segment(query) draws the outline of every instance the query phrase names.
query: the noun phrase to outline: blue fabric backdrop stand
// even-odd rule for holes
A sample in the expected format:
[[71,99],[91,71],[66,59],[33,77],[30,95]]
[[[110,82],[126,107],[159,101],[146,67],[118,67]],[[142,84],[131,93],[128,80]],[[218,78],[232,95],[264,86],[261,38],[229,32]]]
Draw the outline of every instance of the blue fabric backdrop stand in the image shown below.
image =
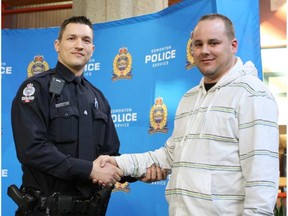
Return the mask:
[[[228,16],[234,22],[240,46],[238,52],[243,61],[252,60],[255,64],[259,71],[259,77],[262,77],[259,30],[259,6],[258,0],[187,0],[182,2],[157,13],[116,21],[98,24],[94,24],[96,49],[85,71],[85,76],[104,92],[110,103],[112,110],[112,116],[120,138],[122,153],[141,152],[153,150],[162,146],[173,130],[173,120],[178,102],[184,93],[199,82],[201,75],[195,67],[191,67],[191,55],[189,55],[189,41],[190,33],[199,17],[205,14],[217,12]],[[21,185],[21,168],[16,156],[11,127],[10,113],[12,100],[21,82],[29,76],[55,66],[57,57],[53,44],[60,27],[52,28],[7,30],[2,30],[2,62],[1,66],[2,80],[2,200],[2,216],[13,216],[16,206],[6,194],[9,184]],[[107,214],[109,216],[119,215],[148,216],[168,216],[168,208],[164,195],[167,180],[155,183],[147,184],[140,182],[118,185],[112,195]],[[163,121],[158,125],[155,116],[149,114],[157,112],[157,105],[161,108]]]

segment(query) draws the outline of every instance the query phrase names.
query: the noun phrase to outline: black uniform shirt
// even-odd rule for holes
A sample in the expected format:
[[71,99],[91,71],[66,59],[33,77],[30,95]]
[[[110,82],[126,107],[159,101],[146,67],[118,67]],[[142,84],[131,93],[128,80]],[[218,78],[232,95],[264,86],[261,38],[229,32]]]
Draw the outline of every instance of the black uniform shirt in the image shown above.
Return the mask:
[[[92,169],[92,161],[97,158],[100,154],[118,155],[119,147],[119,140],[111,117],[109,104],[101,92],[83,77],[81,78],[81,82],[85,89],[84,96],[77,96],[77,85],[74,74],[62,64],[58,62],[56,68],[33,76],[22,83],[12,104],[12,124],[13,132],[16,148],[17,156],[22,165],[23,175],[22,187],[29,187],[43,191],[44,194],[49,195],[55,192],[59,192],[65,194],[83,194],[83,191],[93,192],[98,187],[88,179]],[[50,83],[53,76],[66,81],[60,95],[53,97],[49,90]],[[84,137],[88,141],[84,143],[79,142],[79,136],[80,130],[88,132]],[[79,126],[80,118],[86,118],[86,124]],[[81,104],[86,104],[86,109],[78,108],[78,99]],[[82,152],[81,158],[79,154],[80,149]]]

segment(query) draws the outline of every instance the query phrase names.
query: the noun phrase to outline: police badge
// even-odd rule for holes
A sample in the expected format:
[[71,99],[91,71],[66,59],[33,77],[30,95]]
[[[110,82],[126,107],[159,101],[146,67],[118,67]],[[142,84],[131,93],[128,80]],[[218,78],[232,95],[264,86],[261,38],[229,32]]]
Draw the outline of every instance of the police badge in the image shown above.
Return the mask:
[[127,47],[123,47],[119,49],[119,53],[115,56],[113,63],[113,74],[112,79],[113,81],[121,79],[131,79],[132,77],[132,73],[131,75],[132,69],[132,58],[128,51]]
[[28,77],[30,77],[34,75],[35,74],[37,74],[45,71],[49,69],[49,66],[47,62],[45,60],[44,62],[44,57],[41,55],[37,55],[39,56],[34,56],[34,60],[30,62],[27,69]]
[[187,43],[186,50],[186,70],[188,70],[194,67],[195,65],[194,58],[192,56],[192,33],[191,31],[190,37]]
[[22,94],[23,92],[23,96],[21,97],[21,101],[24,103],[29,103],[33,101],[34,101],[35,97],[34,98],[35,89],[32,83],[28,83],[26,87],[24,88]]
[[149,134],[155,133],[158,132],[166,133],[168,132],[167,123],[168,113],[166,105],[163,102],[163,98],[161,97],[159,97],[155,99],[155,103],[152,107],[150,111],[150,123]]

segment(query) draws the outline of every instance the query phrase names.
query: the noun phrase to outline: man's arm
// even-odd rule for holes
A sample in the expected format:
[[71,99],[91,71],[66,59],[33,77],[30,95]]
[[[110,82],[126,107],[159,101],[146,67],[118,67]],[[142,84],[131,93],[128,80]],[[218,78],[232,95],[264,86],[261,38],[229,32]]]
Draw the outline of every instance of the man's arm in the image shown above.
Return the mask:
[[271,95],[262,88],[257,89],[248,96],[250,97],[243,97],[243,101],[240,101],[239,120],[239,147],[240,161],[245,182],[245,190],[244,211],[243,215],[248,215],[263,214],[272,215],[275,204],[278,191],[279,171],[278,146],[279,142],[278,125],[278,109],[276,103]]
[[165,146],[161,148],[156,150],[143,153],[133,154],[122,154],[121,156],[115,157],[116,162],[119,168],[123,171],[123,175],[126,176],[130,175],[130,176],[138,178],[144,177],[146,175],[147,169],[154,165],[157,166],[161,167],[163,169],[168,169],[168,171],[171,167],[169,162],[167,159],[166,150]]
[[[153,164],[152,166],[148,167],[146,172],[144,176],[136,178],[141,181],[148,183],[157,181],[164,180],[167,178],[168,174],[170,174],[169,170],[165,169],[160,169],[162,168]],[[112,157],[105,155],[103,155],[99,157],[100,161],[100,167],[105,168],[109,165],[114,165],[112,166],[118,167],[118,165],[116,159],[118,157]],[[92,180],[94,181],[92,182],[104,185],[106,184],[102,181],[96,178]]]

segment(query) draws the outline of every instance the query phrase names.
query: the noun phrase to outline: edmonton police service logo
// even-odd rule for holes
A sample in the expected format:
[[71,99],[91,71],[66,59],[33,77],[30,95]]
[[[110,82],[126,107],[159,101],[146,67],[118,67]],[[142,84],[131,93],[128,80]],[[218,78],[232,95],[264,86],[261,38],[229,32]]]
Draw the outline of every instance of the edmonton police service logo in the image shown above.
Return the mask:
[[131,79],[132,77],[132,73],[131,75],[132,69],[132,58],[128,51],[127,47],[123,47],[119,49],[119,53],[115,56],[113,63],[113,75],[112,79],[113,81],[121,79]]
[[41,55],[36,55],[38,56],[34,56],[34,60],[30,62],[27,69],[28,77],[30,77],[34,75],[45,71],[49,69],[49,66],[47,62],[45,60],[44,62],[44,57]]
[[149,132],[150,134],[153,133],[159,132],[166,133],[168,132],[167,123],[168,113],[166,105],[163,102],[163,98],[161,97],[159,97],[155,99],[155,103],[152,107],[150,111],[150,125]]
[[194,67],[195,65],[194,58],[192,56],[192,33],[191,31],[190,37],[187,43],[186,50],[186,70],[188,70]]
[[114,189],[111,191],[115,192],[119,191],[128,192],[126,193],[130,192],[131,189],[129,187],[129,183],[127,182],[124,183],[116,182],[115,186],[114,184]]

